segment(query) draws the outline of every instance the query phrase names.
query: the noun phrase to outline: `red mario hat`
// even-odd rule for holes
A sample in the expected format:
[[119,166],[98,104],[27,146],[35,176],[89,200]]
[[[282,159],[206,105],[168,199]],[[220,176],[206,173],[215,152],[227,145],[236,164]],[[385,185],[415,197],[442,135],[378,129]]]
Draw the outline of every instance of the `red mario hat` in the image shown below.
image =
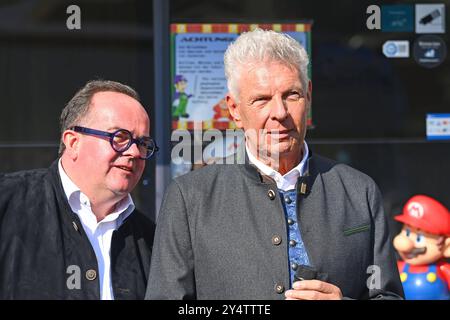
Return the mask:
[[433,198],[423,195],[416,195],[409,199],[403,208],[403,213],[393,218],[403,223],[433,234],[450,236],[450,212],[445,206]]

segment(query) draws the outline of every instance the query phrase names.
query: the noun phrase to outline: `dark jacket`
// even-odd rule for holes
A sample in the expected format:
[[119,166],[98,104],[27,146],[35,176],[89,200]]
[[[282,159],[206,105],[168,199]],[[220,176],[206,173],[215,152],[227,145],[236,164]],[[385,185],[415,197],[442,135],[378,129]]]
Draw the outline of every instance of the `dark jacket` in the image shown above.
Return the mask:
[[[100,299],[99,271],[94,251],[77,215],[72,212],[64,192],[58,172],[58,164],[56,160],[49,169],[42,169],[6,174],[0,178],[0,299]],[[155,226],[153,222],[135,209],[113,234],[111,248],[111,271],[114,299],[143,299],[147,282]]]
[[[209,165],[177,178],[171,184],[166,192],[158,219],[146,299],[284,299],[284,293],[290,286],[288,258],[287,223],[275,181],[261,176],[254,166],[247,164]],[[370,177],[346,165],[313,155],[308,161],[308,173],[297,181],[298,210],[297,216],[303,240],[312,265],[319,279],[327,281],[339,287],[345,297],[359,299],[400,298],[403,294],[388,230],[387,219],[383,212],[381,195],[376,185]],[[378,278],[368,282],[374,270]]]

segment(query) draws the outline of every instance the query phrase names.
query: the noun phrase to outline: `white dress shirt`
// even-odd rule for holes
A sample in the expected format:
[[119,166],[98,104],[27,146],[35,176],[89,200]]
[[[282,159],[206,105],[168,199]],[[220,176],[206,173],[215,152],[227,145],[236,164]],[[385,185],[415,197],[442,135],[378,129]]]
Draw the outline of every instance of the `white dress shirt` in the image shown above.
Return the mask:
[[87,196],[80,191],[80,190],[68,176],[63,169],[60,158],[58,165],[59,173],[64,191],[72,211],[78,215],[85,231],[94,250],[97,259],[100,284],[100,294],[102,300],[113,300],[114,298],[111,280],[110,255],[111,242],[113,231],[118,229],[126,218],[132,213],[135,207],[130,195],[129,195],[116,205],[115,209],[112,213],[107,215],[104,219],[98,222],[94,213],[92,212],[90,202]]
[[303,176],[306,169],[306,163],[308,156],[309,150],[306,141],[304,141],[304,148],[303,157],[299,164],[283,175],[276,171],[259,160],[251,153],[247,145],[246,146],[246,150],[248,155],[249,161],[257,167],[263,174],[271,177],[276,183],[279,190],[285,191],[295,189],[298,177]]

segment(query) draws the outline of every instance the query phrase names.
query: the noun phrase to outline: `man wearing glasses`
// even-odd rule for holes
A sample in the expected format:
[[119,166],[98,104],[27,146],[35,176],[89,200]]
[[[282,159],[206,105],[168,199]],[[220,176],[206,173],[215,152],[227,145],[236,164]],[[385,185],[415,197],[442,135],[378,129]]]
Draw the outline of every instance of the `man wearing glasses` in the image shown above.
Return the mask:
[[61,139],[59,157],[49,168],[5,174],[0,180],[0,299],[142,299],[145,293],[155,226],[152,221],[136,210],[130,194],[142,176],[146,162],[158,149],[153,139],[149,136],[150,122],[147,113],[139,101],[137,93],[129,87],[115,81],[89,81],[69,102],[61,114]]

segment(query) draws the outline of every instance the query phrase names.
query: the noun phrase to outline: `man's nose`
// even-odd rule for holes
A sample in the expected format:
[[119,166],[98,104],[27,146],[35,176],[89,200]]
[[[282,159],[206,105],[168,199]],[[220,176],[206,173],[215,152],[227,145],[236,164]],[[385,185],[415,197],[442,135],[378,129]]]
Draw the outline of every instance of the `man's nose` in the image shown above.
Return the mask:
[[141,157],[141,153],[139,148],[137,144],[138,143],[132,143],[130,147],[124,153],[123,151],[123,155],[128,156],[132,156],[134,158],[139,158]]
[[277,95],[273,97],[273,102],[271,110],[271,119],[273,120],[277,120],[280,122],[284,121],[287,117],[288,114],[286,102],[284,100],[281,96],[282,95]]
[[397,251],[405,252],[409,252],[413,250],[415,247],[413,241],[404,235],[402,234],[400,234],[395,237],[393,242],[394,246]]

